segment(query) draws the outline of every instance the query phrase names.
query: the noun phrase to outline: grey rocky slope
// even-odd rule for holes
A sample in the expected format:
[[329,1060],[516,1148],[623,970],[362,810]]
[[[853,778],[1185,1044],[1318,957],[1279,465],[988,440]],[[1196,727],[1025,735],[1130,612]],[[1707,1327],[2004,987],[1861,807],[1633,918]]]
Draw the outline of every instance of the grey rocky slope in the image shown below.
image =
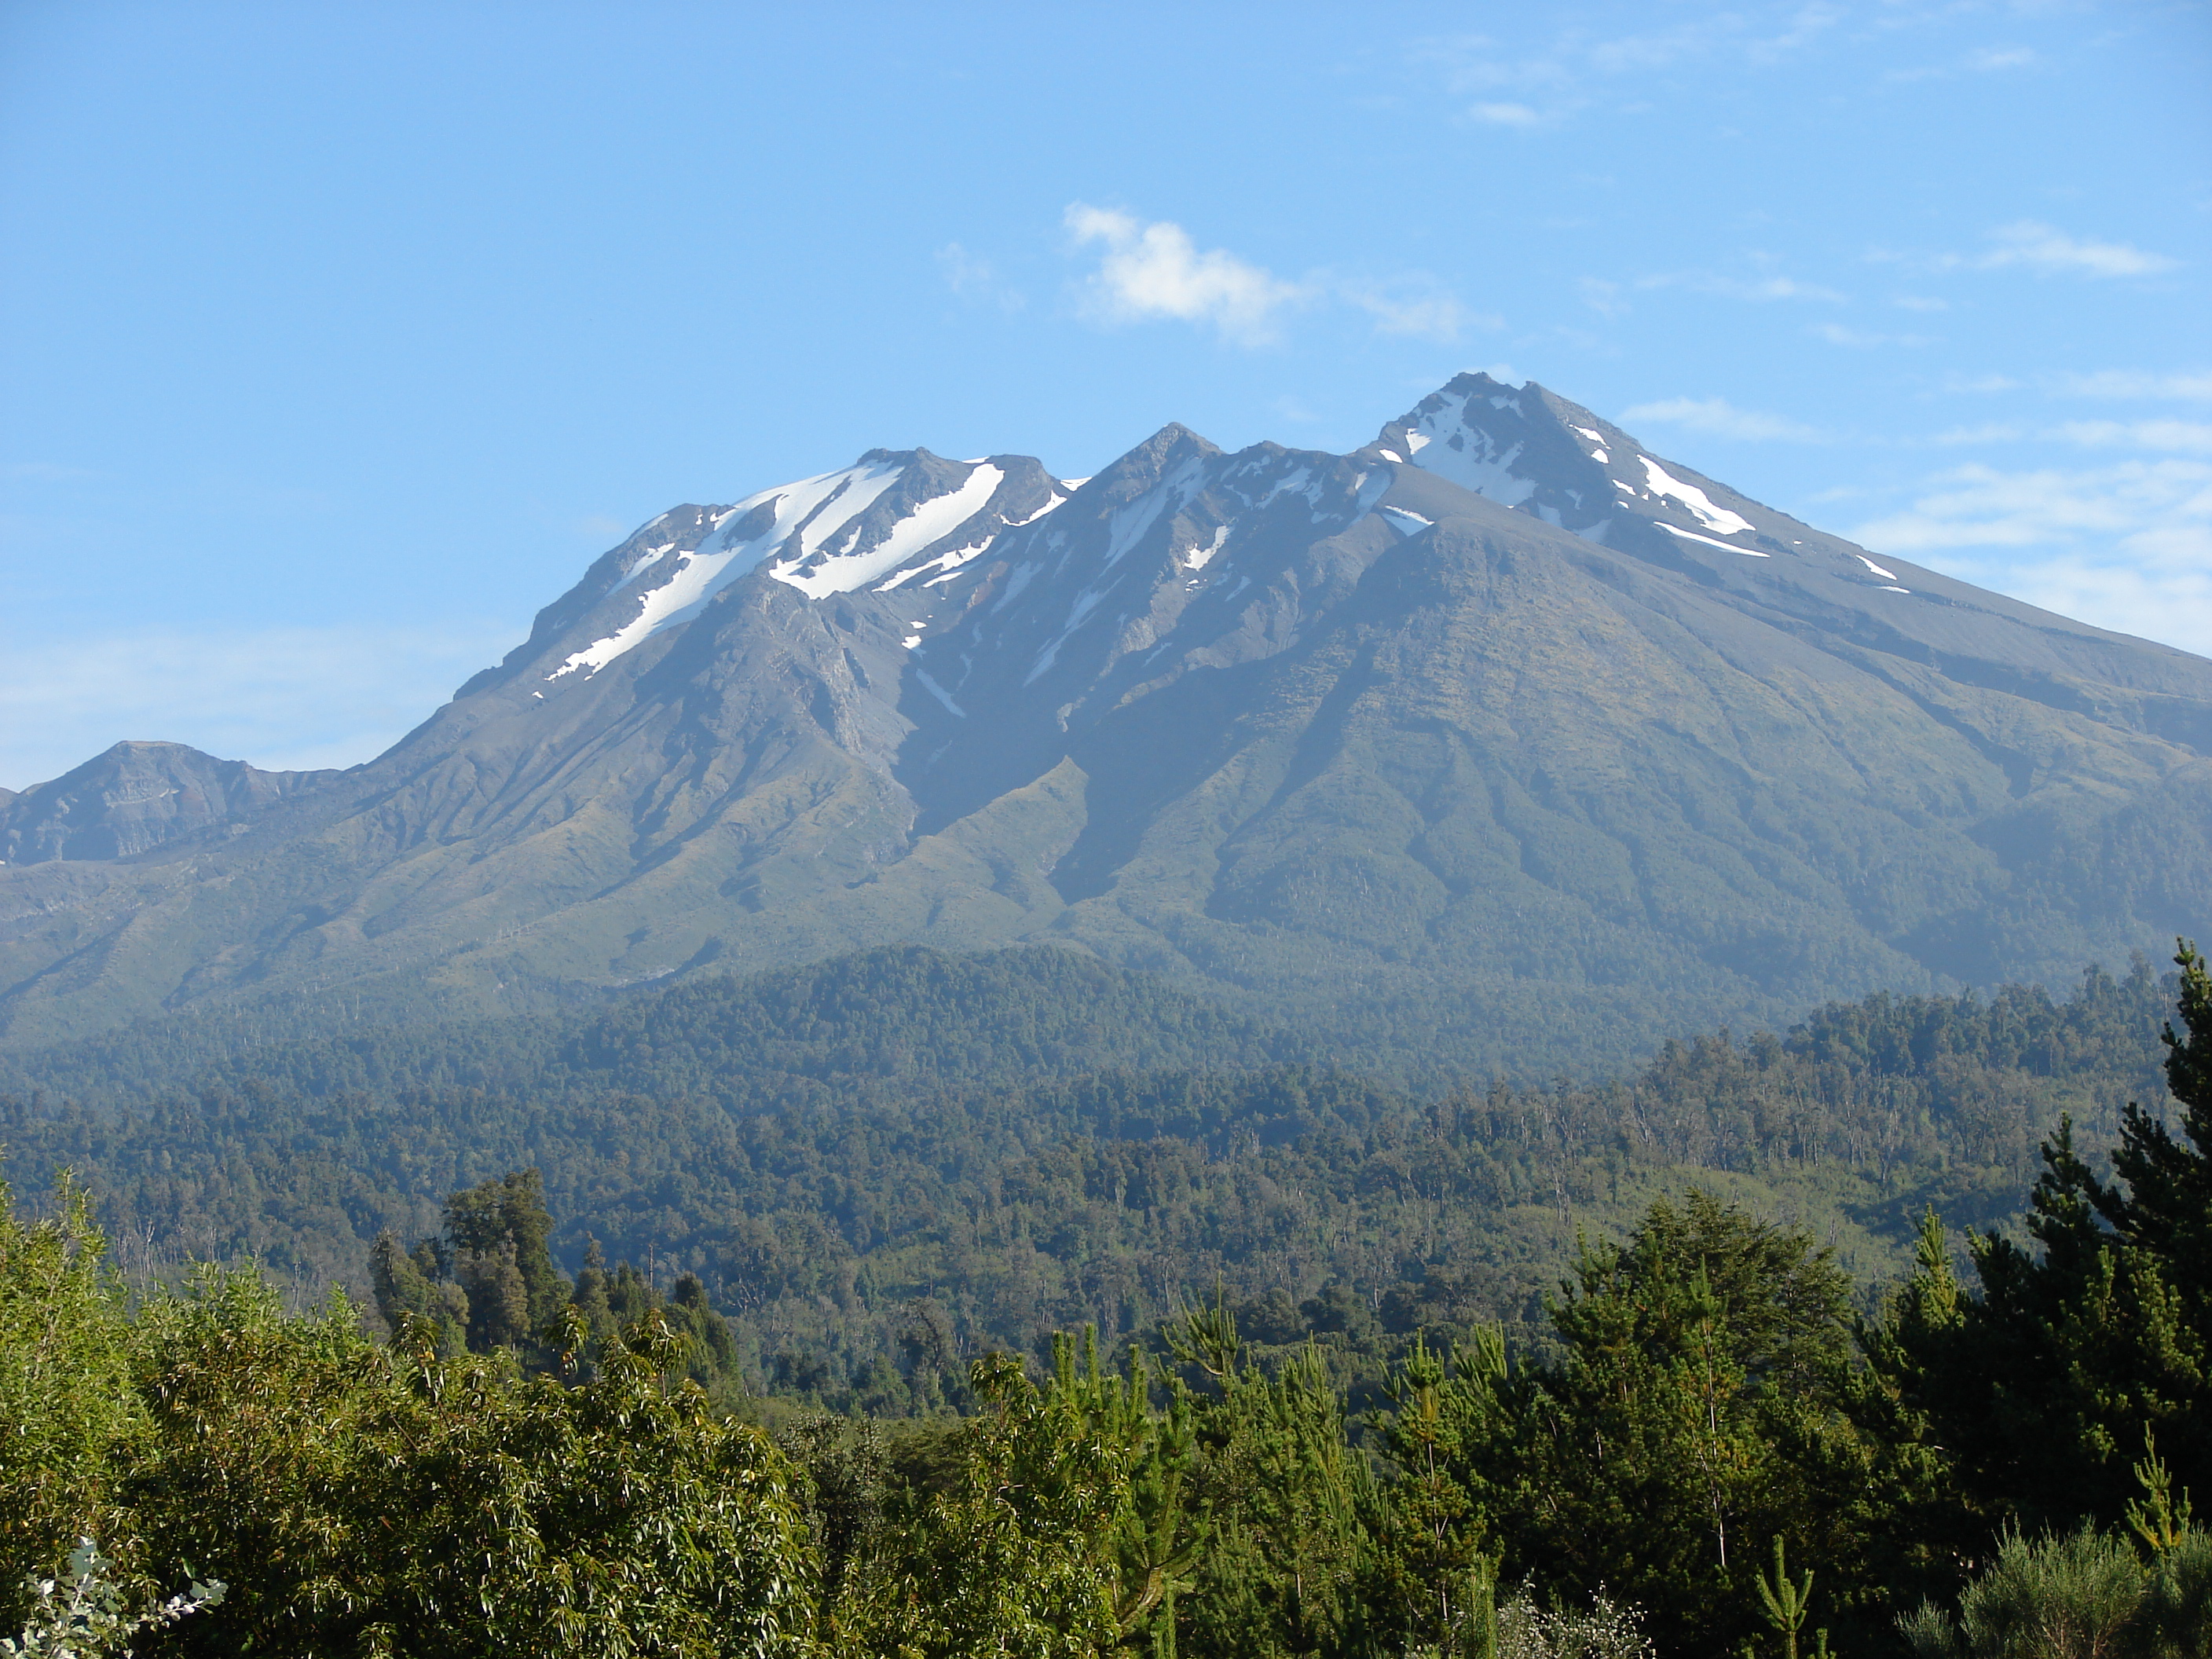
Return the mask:
[[658,519],[597,562],[516,650],[378,761],[264,806],[238,831],[118,860],[66,859],[0,872],[0,986],[11,1041],[50,1040],[147,1014],[261,1002],[317,1018],[535,1008],[698,968],[795,962],[894,939],[955,948],[1053,940],[1342,1030],[1350,1040],[1528,1068],[1623,1053],[1667,1031],[1771,1018],[1873,988],[2057,975],[2212,925],[2212,661],[2069,621],[1831,538],[1680,465],[1544,389],[1463,375],[1349,456],[1259,446],[1231,454],[1170,426],[1088,481],[1058,482],[1033,460],[875,451],[843,471]]
[[125,860],[163,846],[199,836],[238,833],[253,817],[274,802],[339,777],[337,771],[265,771],[236,761],[222,760],[182,744],[158,742],[123,742],[52,781],[0,798],[0,862],[13,866],[58,860]]

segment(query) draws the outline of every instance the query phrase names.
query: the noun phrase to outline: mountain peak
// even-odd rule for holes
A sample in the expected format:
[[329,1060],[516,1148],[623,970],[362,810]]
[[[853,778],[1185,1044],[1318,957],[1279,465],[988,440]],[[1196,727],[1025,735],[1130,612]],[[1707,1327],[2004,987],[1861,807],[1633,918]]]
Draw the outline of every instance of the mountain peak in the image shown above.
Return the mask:
[[0,865],[128,858],[222,825],[235,830],[276,800],[340,776],[336,771],[269,772],[170,742],[123,741],[63,775],[0,802]]
[[[672,508],[599,559],[511,657],[378,760],[268,810],[255,804],[301,783],[170,745],[129,745],[0,807],[16,867],[0,872],[0,1038],[88,1029],[137,1013],[341,988],[359,1008],[543,1006],[697,967],[794,962],[897,939],[952,947],[1047,939],[1188,976],[1276,1008],[1352,1019],[1354,1006],[1464,1009],[1461,1056],[1554,1056],[1565,1032],[1603,1024],[1631,1042],[1693,1020],[1772,1019],[1873,987],[2042,974],[2212,926],[2212,663],[2086,627],[1831,538],[1668,459],[1544,386],[1458,375],[1351,455],[1255,443],[1231,453],[1170,422],[1085,481],[1055,479],[1033,458],[888,449],[728,504]],[[2099,849],[2159,846],[2157,876]]]

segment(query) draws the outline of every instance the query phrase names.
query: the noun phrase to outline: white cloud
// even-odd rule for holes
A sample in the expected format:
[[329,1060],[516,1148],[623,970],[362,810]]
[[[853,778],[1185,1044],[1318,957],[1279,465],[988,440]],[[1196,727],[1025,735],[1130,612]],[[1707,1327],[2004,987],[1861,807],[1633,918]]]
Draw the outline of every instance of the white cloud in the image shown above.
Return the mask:
[[1978,464],[1937,475],[1908,509],[1861,525],[1850,534],[1875,552],[1921,556],[1951,574],[2081,620],[2212,655],[2212,464],[2186,459],[2135,459],[2101,468],[2002,471]]
[[1988,72],[2026,66],[2037,61],[2037,55],[2032,48],[2021,46],[2008,48],[1988,48],[1970,54],[1966,61],[1969,67],[1978,71]]
[[1530,105],[1516,102],[1485,102],[1473,105],[1468,112],[1478,120],[1495,125],[1519,127],[1529,127],[1540,125],[1543,118]]
[[1285,281],[1221,249],[1200,252],[1186,230],[1171,222],[1143,222],[1129,214],[1077,203],[1066,210],[1065,224],[1078,246],[1103,244],[1105,250],[1099,268],[1085,283],[1092,313],[1109,322],[1168,319],[1211,325],[1224,337],[1246,344],[1263,343],[1275,337],[1278,313],[1310,297],[1304,286]]
[[2001,228],[1991,234],[1996,246],[1983,255],[1950,261],[1984,269],[2023,266],[2043,271],[2100,276],[2152,275],[2175,268],[2176,260],[2125,244],[2076,240],[2046,224],[2025,220]]
[[1634,405],[1623,413],[1624,422],[1658,422],[1715,435],[1741,440],[1815,441],[1822,436],[1816,429],[1784,416],[1736,408],[1721,398],[1698,399],[1683,397]]
[[1291,282],[1221,249],[1200,252],[1185,228],[1170,222],[1146,222],[1127,213],[1076,203],[1066,210],[1065,222],[1078,248],[1104,245],[1100,267],[1085,281],[1085,309],[1094,319],[1112,323],[1170,319],[1213,326],[1225,337],[1247,345],[1265,344],[1277,337],[1282,314],[1297,308],[1334,303],[1367,313],[1379,335],[1416,337],[1449,344],[1471,329],[1504,327],[1501,317],[1473,311],[1426,272],[1411,271],[1385,279],[1317,271]]
[[1503,319],[1492,314],[1472,313],[1451,295],[1434,289],[1406,285],[1393,287],[1352,282],[1339,283],[1334,290],[1340,299],[1374,317],[1376,331],[1384,335],[1425,338],[1445,343],[1456,342],[1469,327],[1502,328]]
[[195,632],[147,631],[16,646],[0,656],[0,783],[18,789],[58,775],[123,739],[175,741],[275,770],[347,765],[371,758],[428,715],[467,676],[495,661],[523,635],[512,623],[436,631],[347,627]]
[[2061,375],[2054,384],[2056,389],[2071,395],[2107,398],[2212,401],[2212,372],[2148,373],[2136,371],[2109,370]]

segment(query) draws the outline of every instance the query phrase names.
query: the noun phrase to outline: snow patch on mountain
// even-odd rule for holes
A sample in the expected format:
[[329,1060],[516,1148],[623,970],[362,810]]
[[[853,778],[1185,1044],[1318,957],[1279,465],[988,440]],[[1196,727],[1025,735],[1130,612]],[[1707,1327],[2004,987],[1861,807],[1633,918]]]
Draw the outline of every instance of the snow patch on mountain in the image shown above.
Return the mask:
[[[690,554],[679,556],[671,574],[659,585],[645,592],[637,614],[621,628],[570,656],[546,679],[554,680],[580,670],[589,676],[655,635],[691,620],[726,586],[758,565],[770,552],[796,540],[801,556],[861,513],[895,483],[904,468],[896,462],[872,462],[770,489],[747,498],[716,518],[714,531]],[[625,576],[625,585],[661,562],[657,553],[640,561]],[[740,539],[731,538],[757,523],[764,510],[769,515],[767,526]]]
[[1648,454],[1639,457],[1653,494],[1679,501],[1709,529],[1724,534],[1752,532],[1755,526],[1738,514],[1714,504],[1703,490],[1674,477]]
[[1765,558],[1771,556],[1764,550],[1743,547],[1686,530],[1662,520],[1653,520],[1657,526],[1680,538],[1697,542],[1747,556]]
[[816,599],[860,588],[897,568],[906,560],[947,536],[981,511],[1005,476],[1002,470],[987,464],[977,465],[963,483],[950,493],[927,500],[893,526],[875,545],[820,558],[817,550],[829,538],[827,532],[809,547],[803,533],[799,556],[772,564],[767,574]]
[[1183,554],[1183,562],[1186,568],[1193,572],[1200,571],[1221,550],[1230,533],[1231,526],[1222,525],[1216,529],[1211,542],[1202,546],[1193,546]]
[[[1465,393],[1441,393],[1434,408],[1425,409],[1407,428],[1405,441],[1420,466],[1509,507],[1520,505],[1536,489],[1536,481],[1513,471],[1525,446],[1516,442],[1501,453],[1491,434],[1466,416],[1469,399]],[[1488,400],[1493,407],[1519,406],[1513,399],[1493,398]]]

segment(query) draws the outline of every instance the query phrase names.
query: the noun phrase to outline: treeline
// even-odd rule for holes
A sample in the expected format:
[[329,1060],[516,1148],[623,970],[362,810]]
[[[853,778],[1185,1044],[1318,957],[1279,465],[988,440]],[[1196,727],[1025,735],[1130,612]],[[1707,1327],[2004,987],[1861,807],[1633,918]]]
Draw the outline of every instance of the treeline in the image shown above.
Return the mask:
[[1319,1342],[1257,1363],[1226,1302],[1185,1304],[1117,1364],[1089,1336],[1055,1338],[1048,1365],[997,1350],[964,1367],[963,1414],[907,1424],[787,1415],[776,1433],[716,1408],[708,1388],[736,1362],[696,1279],[665,1299],[623,1267],[560,1273],[539,1183],[519,1172],[448,1195],[434,1235],[376,1244],[377,1291],[392,1337],[372,1338],[345,1300],[298,1316],[250,1269],[210,1267],[133,1300],[108,1265],[84,1194],[66,1182],[42,1219],[0,1208],[0,1591],[16,1652],[468,1656],[572,1651],[710,1656],[1183,1656],[1185,1659],[1621,1659],[1656,1655],[1915,1655],[1920,1659],[2188,1659],[2212,1650],[2212,1537],[2193,1522],[2191,1495],[2212,1489],[2212,976],[2185,953],[2181,1024],[2166,1066],[2179,1123],[2126,1108],[2103,1176],[2077,1152],[2070,1125],[2046,1141],[2021,1241],[1978,1235],[1966,1284],[1939,1223],[1923,1221],[1912,1273],[1866,1317],[1830,1247],[1698,1188],[1648,1206],[1620,1243],[1585,1245],[1543,1310],[1540,1345],[1486,1324],[1442,1346],[1419,1335],[1388,1369],[1362,1445]]

